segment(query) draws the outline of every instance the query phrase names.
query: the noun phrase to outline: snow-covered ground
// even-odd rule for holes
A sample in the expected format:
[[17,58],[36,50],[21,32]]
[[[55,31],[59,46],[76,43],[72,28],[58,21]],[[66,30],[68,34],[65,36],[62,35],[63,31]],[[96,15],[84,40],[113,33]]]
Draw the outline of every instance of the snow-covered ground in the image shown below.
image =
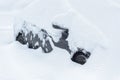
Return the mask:
[[120,62],[119,64],[120,58],[120,41],[120,36],[119,38],[120,30],[120,6],[120,1],[118,0],[69,0],[69,1],[73,8],[79,11],[86,18],[93,24],[100,28],[107,37],[109,41],[109,47],[105,50],[103,50],[99,48],[93,52],[87,63],[84,65],[80,65],[71,61],[70,56],[67,51],[57,48],[55,48],[52,52],[47,54],[43,53],[42,53],[41,49],[33,50],[29,49],[25,46],[24,46],[19,43],[14,41],[14,35],[12,23],[12,18],[10,17],[14,15],[13,14],[10,16],[6,17],[7,14],[0,14],[0,16],[2,16],[0,20],[0,67],[0,80],[120,80]]

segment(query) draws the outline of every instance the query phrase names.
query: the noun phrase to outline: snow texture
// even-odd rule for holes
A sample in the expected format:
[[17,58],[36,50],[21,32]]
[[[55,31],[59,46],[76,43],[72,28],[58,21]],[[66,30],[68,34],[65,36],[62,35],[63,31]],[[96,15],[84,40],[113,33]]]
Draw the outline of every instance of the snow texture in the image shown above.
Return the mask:
[[[35,0],[28,6],[22,10],[20,10],[20,13],[14,14],[11,16],[7,18],[5,13],[5,17],[2,16],[0,20],[0,25],[3,24],[7,26],[0,26],[0,80],[120,80],[120,62],[119,64],[120,58],[120,36],[119,38],[120,30],[120,4],[119,0],[69,0],[69,4],[65,2],[62,0]],[[78,15],[82,15],[82,19],[87,26],[90,23],[92,23],[98,27],[97,30],[96,29],[97,28],[92,25],[93,28],[89,30],[91,31],[94,28],[95,32],[93,30],[92,33],[96,33],[96,34],[92,35],[93,34],[88,34],[93,36],[97,39],[89,41],[93,46],[92,41],[95,41],[95,45],[97,40],[101,41],[100,42],[99,46],[103,40],[98,38],[98,36],[94,36],[95,35],[99,35],[99,34],[103,36],[106,35],[109,40],[109,48],[106,50],[102,50],[98,48],[92,52],[92,55],[88,61],[84,66],[74,63],[70,60],[70,56],[66,51],[55,47],[55,49],[49,54],[43,54],[41,50],[41,49],[34,50],[30,49],[29,50],[26,46],[14,41],[14,35],[13,26],[9,25],[9,21],[12,22],[10,17],[14,17],[12,16],[15,15],[16,19],[14,20],[20,20],[20,24],[21,26],[22,22],[26,21],[31,24],[35,24],[41,28],[47,27],[48,30],[52,31],[55,29],[51,30],[51,23],[59,24],[60,25],[64,27],[67,27],[68,24],[64,24],[67,25],[65,26],[61,22],[61,18],[63,21],[63,18],[58,16],[67,14],[69,11],[67,12],[68,8],[69,8],[70,10],[71,6],[78,12],[73,12],[76,14],[81,13]],[[59,13],[55,13],[54,15],[54,10],[49,9],[51,8],[53,9],[57,7],[52,6],[53,4],[58,2],[57,6],[65,4],[69,7],[65,9],[64,5],[63,8],[56,9],[55,12]],[[53,14],[53,16],[51,17],[45,17],[44,15],[48,15],[49,16],[49,14]],[[9,29],[3,29],[8,27],[9,26],[11,27],[10,31]],[[49,8],[46,5],[51,4]],[[102,45],[106,45],[106,41],[105,43],[102,43]],[[65,10],[62,12],[58,12],[61,10]],[[60,4],[61,1],[63,1],[63,4]],[[101,30],[104,34],[102,35]],[[71,35],[71,36],[76,37],[76,36]],[[88,29],[92,27],[90,25],[90,27]],[[87,34],[83,35],[87,36]],[[77,20],[79,21],[78,17]],[[86,21],[89,20],[90,22]],[[59,31],[54,30],[57,32]],[[81,17],[80,20],[81,22]],[[98,29],[97,33],[96,32]]]
[[[61,35],[61,30],[54,30],[56,29],[52,28],[52,24],[57,24],[61,26],[61,27],[65,27],[69,29],[69,34],[68,41],[70,45],[71,50],[73,50],[73,52],[77,51],[77,47],[83,48],[91,52],[97,47],[99,46],[100,47],[106,48],[107,42],[105,39],[105,35],[96,27],[88,22],[84,17],[70,6],[71,5],[66,4],[64,0],[55,0],[57,1],[51,0],[49,3],[49,0],[47,0],[47,2],[46,4],[46,0],[42,1],[42,2],[37,0],[32,4],[26,7],[22,12],[18,14],[16,18],[17,18],[23,19],[23,21],[27,21],[36,25],[40,28],[41,28],[45,29],[48,33],[49,34],[53,36],[53,38],[56,42],[60,40],[59,39]],[[29,29],[33,30],[34,32],[38,32],[39,31],[34,31],[35,30],[34,29],[30,27]],[[17,21],[15,24],[19,25],[18,24]],[[23,24],[23,22],[21,21],[22,23],[20,24]],[[14,26],[17,27],[19,26]],[[16,30],[17,32],[17,29]]]

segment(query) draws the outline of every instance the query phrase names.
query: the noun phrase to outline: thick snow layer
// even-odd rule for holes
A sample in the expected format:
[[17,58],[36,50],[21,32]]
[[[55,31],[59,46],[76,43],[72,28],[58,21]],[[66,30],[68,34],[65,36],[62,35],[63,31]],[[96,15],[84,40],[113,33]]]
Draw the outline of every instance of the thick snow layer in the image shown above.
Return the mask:
[[[48,34],[52,35],[54,39],[56,42],[59,41],[61,31],[56,31],[56,30],[52,28],[52,24],[57,24],[62,26],[60,27],[67,27],[69,30],[69,34],[68,41],[70,45],[70,48],[74,51],[76,51],[77,47],[84,48],[89,51],[93,51],[97,46],[105,48],[107,44],[107,41],[105,39],[105,33],[103,36],[103,33],[93,25],[85,19],[83,15],[82,15],[70,6],[66,1],[62,0],[50,0],[52,1],[46,0],[38,1],[40,0],[38,0],[28,6],[24,9],[18,14],[16,16],[15,23],[16,24],[18,24],[13,27],[15,27],[21,28],[22,24],[24,24],[24,21],[26,21],[34,24],[38,26],[36,27],[42,28],[46,30],[47,30]],[[20,27],[18,22],[16,22],[17,19],[23,19],[20,23]],[[29,29],[34,31],[35,32],[33,28],[29,26],[29,24],[28,22]],[[15,29],[15,33],[17,30],[19,29]],[[38,32],[37,30],[36,32]]]
[[[15,16],[15,23],[14,21],[15,25],[13,26],[17,27],[20,26],[16,23],[19,23],[20,25],[24,22],[22,21],[26,21],[33,24],[39,26],[37,27],[42,28],[46,30],[47,30],[47,31],[50,35],[54,35],[55,36],[54,40],[57,41],[59,40],[57,39],[59,39],[61,35],[58,33],[61,33],[60,29],[59,31],[57,31],[53,29],[52,28],[52,21],[56,15],[67,12],[72,8],[67,4],[67,2],[63,0],[35,0],[35,1],[22,10],[17,14]],[[16,28],[15,30],[17,30]]]
[[33,33],[34,34],[38,34],[40,32],[41,28],[40,28],[34,24],[27,22],[25,20],[15,19],[17,20],[13,23],[15,23],[14,26],[14,32],[16,37],[20,31],[21,33],[21,30],[25,32],[25,34],[29,33],[31,30]]
[[44,28],[44,26],[47,30],[47,27],[49,31],[50,28],[49,27],[51,24],[51,22],[55,15],[69,11],[70,7],[67,5],[66,4],[64,0],[35,0],[35,1],[22,10],[21,11],[20,13],[16,14],[16,18],[19,18],[35,24],[41,27],[42,28]]
[[[89,58],[88,62],[84,65],[83,66],[75,63],[70,60],[70,56],[67,51],[57,48],[54,49],[54,51],[48,54],[43,54],[40,49],[34,50],[29,49],[25,46],[24,46],[19,43],[14,41],[13,34],[14,34],[13,29],[9,30],[2,30],[0,28],[0,80],[120,80],[120,62],[119,64],[120,58],[120,40],[119,36],[120,32],[120,15],[119,0],[73,0],[69,0],[73,8],[74,8],[78,11],[84,16],[91,22],[95,25],[101,29],[108,38],[110,42],[109,43],[109,48],[105,51],[104,51],[99,48],[93,52],[92,56]],[[32,23],[36,22],[34,18]],[[25,13],[27,14],[30,13],[26,11]],[[39,26],[39,23],[34,23]],[[50,14],[47,11],[46,14]],[[6,24],[8,23],[6,22],[2,22]]]

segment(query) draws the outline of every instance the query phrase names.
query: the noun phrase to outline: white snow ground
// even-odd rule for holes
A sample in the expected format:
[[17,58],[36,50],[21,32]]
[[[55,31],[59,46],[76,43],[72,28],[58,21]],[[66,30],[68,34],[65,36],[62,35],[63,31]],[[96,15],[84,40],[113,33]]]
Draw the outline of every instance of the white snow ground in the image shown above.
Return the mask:
[[[76,10],[77,10],[83,15],[92,23],[99,27],[104,33],[108,38],[110,42],[109,48],[106,50],[97,49],[97,50],[93,52],[92,56],[88,59],[88,62],[84,65],[83,66],[72,62],[70,59],[70,55],[65,51],[58,48],[54,49],[54,51],[50,53],[47,54],[43,54],[40,49],[36,50],[32,50],[27,48],[27,47],[22,45],[19,43],[14,41],[13,33],[13,29],[11,26],[11,29],[5,29],[10,27],[9,22],[6,23],[3,16],[1,20],[0,18],[0,23],[2,23],[2,25],[0,24],[2,27],[0,27],[0,80],[120,80],[120,62],[119,64],[120,58],[120,41],[119,35],[120,33],[120,15],[119,0],[83,0],[70,0],[70,2]],[[8,17],[8,18],[11,22],[11,18]],[[3,27],[4,23],[6,27]],[[8,26],[6,25],[8,23]]]

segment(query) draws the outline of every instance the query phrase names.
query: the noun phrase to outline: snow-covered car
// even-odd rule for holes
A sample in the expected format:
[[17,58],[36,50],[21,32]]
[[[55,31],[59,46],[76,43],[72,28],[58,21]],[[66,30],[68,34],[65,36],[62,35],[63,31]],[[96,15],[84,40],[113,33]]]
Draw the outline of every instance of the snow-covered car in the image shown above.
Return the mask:
[[[66,39],[68,38],[69,34],[69,29],[68,29],[61,27],[58,25],[53,24],[53,26],[52,24],[53,28],[62,30],[60,38],[58,42],[55,42],[52,36],[48,34],[46,30],[44,29],[40,29],[36,27],[38,26],[34,25],[33,25],[24,21],[22,25],[21,25],[22,27],[20,31],[18,33],[16,37],[16,41],[19,41],[21,44],[29,46],[27,47],[33,49],[39,49],[37,48],[41,47],[44,53],[48,53],[52,51],[53,49],[53,48],[50,42],[51,42],[51,40],[54,45],[55,46],[66,50],[70,53],[68,54],[73,54],[71,60],[78,63],[82,64],[86,63],[86,61],[89,57],[92,54],[84,49],[78,47],[78,50],[74,53],[71,52],[73,51],[69,48],[69,44],[67,40]],[[34,30],[36,30],[35,34],[34,32],[33,29]]]
[[[71,60],[78,63],[83,65],[83,63],[84,65],[89,57],[90,57],[91,53],[91,52],[86,50],[84,47],[72,46],[71,45],[71,44],[68,39],[70,34],[73,34],[69,32],[69,29],[53,23],[54,24],[50,24],[52,25],[51,29],[55,29],[57,31],[53,31],[53,33],[54,35],[51,34],[51,36],[45,29],[41,28],[40,27],[25,21],[20,21],[20,23],[16,23],[20,25],[18,26],[16,26],[14,27],[18,29],[15,29],[16,35],[15,37],[17,42],[18,40],[21,44],[29,46],[27,47],[31,49],[36,49],[41,48],[44,53],[50,53],[54,48],[55,47],[59,47],[59,48],[67,50],[68,52],[71,56]],[[77,48],[76,50],[71,48],[72,47]],[[79,35],[78,33],[78,37],[79,39]],[[91,48],[90,46],[89,48]],[[60,38],[57,38],[58,37]],[[78,43],[79,45],[79,42]],[[53,44],[55,45],[52,45]]]
[[40,47],[42,48],[43,52],[47,53],[51,52],[54,48],[53,46],[61,48],[67,50],[68,52],[71,56],[71,60],[78,63],[83,64],[85,64],[87,60],[90,56],[92,52],[96,47],[100,46],[104,46],[104,44],[105,42],[102,34],[101,31],[89,23],[80,13],[75,10],[68,4],[63,0],[56,1],[54,0],[48,1],[46,4],[46,0],[41,1],[37,1],[28,6],[24,9],[18,14],[17,13],[14,26],[15,28],[15,34],[16,40],[23,44],[29,45],[28,46],[29,48],[36,49]]

